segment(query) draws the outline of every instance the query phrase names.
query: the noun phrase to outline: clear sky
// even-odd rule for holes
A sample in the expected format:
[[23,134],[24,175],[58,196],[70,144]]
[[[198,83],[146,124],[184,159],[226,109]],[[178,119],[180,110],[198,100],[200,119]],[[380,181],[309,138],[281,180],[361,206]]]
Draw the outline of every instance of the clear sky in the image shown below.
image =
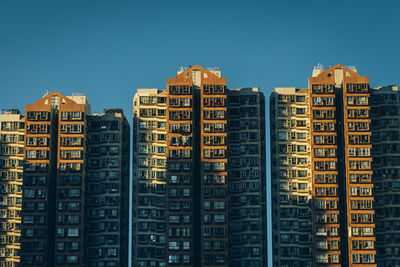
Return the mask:
[[167,78],[175,76],[178,67],[184,65],[220,66],[223,76],[227,78],[229,88],[253,86],[260,87],[267,98],[274,87],[284,86],[305,87],[314,65],[321,63],[325,65],[355,65],[361,75],[369,76],[372,86],[395,84],[400,86],[400,1],[351,0],[273,0],[258,1],[254,0],[216,0],[212,1],[154,0],[133,1],[121,0],[68,0],[64,1],[18,0],[0,0],[0,108],[17,108],[24,111],[24,105],[38,100],[46,90],[56,90],[66,95],[76,92],[86,92],[94,112],[101,112],[103,108],[123,108],[130,121],[132,120],[132,99],[136,88],[165,88]]

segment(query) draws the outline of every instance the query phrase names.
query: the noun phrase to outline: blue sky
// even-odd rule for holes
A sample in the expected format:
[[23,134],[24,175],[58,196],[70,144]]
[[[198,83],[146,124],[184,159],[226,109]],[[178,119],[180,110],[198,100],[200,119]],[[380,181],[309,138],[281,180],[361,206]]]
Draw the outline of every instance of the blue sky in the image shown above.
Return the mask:
[[32,103],[41,97],[45,90],[56,90],[66,95],[76,92],[86,92],[91,103],[93,112],[101,112],[103,108],[123,108],[130,121],[132,116],[132,99],[136,88],[165,88],[167,77],[175,77],[178,66],[185,65],[220,66],[230,88],[257,86],[268,96],[274,87],[285,86],[306,87],[314,65],[321,63],[327,65],[341,64],[356,65],[361,75],[369,76],[372,86],[400,84],[400,36],[400,1],[344,0],[331,1],[297,0],[255,1],[217,0],[213,1],[153,0],[136,1],[118,0],[95,0],[42,1],[0,0],[0,108],[17,108],[23,110],[25,104]]
[[[399,14],[400,5],[399,1],[334,1],[236,1],[182,1],[178,0],[114,1],[97,0],[41,1],[1,0],[0,6],[0,108],[16,107],[22,109],[25,103],[31,103],[40,97],[45,90],[58,90],[65,94],[73,92],[86,92],[96,113],[107,107],[123,107],[127,115],[131,115],[131,99],[137,87],[150,87],[165,88],[166,78],[175,76],[178,65],[220,66],[231,88],[247,86],[259,86],[268,95],[275,86],[288,86],[305,87],[313,66],[319,63],[330,65],[338,63],[357,66],[360,74],[370,76],[372,85],[400,84],[399,50],[400,28]],[[19,100],[15,102],[15,94],[19,95]]]

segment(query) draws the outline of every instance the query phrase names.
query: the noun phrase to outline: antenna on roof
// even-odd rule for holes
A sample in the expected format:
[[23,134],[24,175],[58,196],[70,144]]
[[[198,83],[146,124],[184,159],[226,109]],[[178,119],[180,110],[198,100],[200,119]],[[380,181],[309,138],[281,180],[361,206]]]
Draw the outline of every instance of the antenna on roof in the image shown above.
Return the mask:
[[322,70],[326,69],[326,67],[320,63],[318,63],[314,68],[314,70]]
[[74,92],[73,91],[72,96],[86,96],[86,93],[84,92]]

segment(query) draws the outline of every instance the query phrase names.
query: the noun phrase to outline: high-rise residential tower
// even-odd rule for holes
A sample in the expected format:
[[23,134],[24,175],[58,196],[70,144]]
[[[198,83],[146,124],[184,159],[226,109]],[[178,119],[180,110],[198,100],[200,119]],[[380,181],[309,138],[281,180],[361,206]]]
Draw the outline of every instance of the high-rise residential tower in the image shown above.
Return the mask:
[[26,105],[25,130],[25,157],[23,193],[21,252],[21,266],[127,266],[127,243],[128,223],[127,204],[128,199],[129,153],[127,149],[129,145],[129,127],[121,111],[106,110],[106,115],[90,115],[90,105],[85,95],[65,96],[57,92],[46,95],[31,105]]
[[312,223],[311,219],[312,209],[311,153],[310,132],[309,94],[307,89],[287,88],[276,88],[270,98],[271,145],[272,206],[273,266],[293,266],[312,267]]
[[400,266],[400,162],[400,94],[398,86],[389,86],[371,89],[371,94],[372,146],[374,191],[375,201],[376,239],[377,263],[379,267]]
[[[134,229],[134,266],[264,266],[266,262],[265,179],[265,155],[264,98],[258,88],[232,90],[226,89],[226,79],[221,77],[221,73],[218,68],[206,69],[199,66],[179,69],[177,77],[168,79],[166,92],[155,89],[139,89],[134,99],[134,167],[134,209],[133,213]],[[229,122],[230,118],[228,98],[232,94],[233,125],[240,124],[234,131],[235,135],[249,136],[249,140],[241,146],[234,140],[234,160],[242,163],[242,173],[230,182],[230,172],[237,176],[237,166],[229,165]],[[230,214],[230,202],[236,210]],[[249,124],[241,125],[240,119],[246,120]]]
[[20,258],[20,240],[21,232],[20,228],[21,220],[22,196],[23,163],[24,153],[24,119],[18,110],[3,110],[0,116],[0,170],[1,174],[0,189],[0,242],[1,246],[0,251],[0,266],[5,266],[10,267],[19,266]]
[[84,199],[84,181],[85,173],[84,162],[85,158],[84,149],[86,141],[86,115],[89,111],[89,106],[85,97],[77,98],[78,102],[55,92],[44,97],[30,105],[26,105],[25,136],[25,161],[23,191],[21,262],[23,266],[47,266],[78,265],[83,263]]
[[[312,199],[312,207],[311,214],[313,254],[312,262],[313,266],[376,266],[375,259],[375,245],[373,198],[372,192],[371,145],[369,89],[369,79],[359,75],[354,67],[345,67],[341,65],[336,65],[330,68],[324,68],[319,66],[314,69],[313,76],[309,78],[309,87],[307,93],[309,100],[309,115],[305,118],[310,121],[308,145],[311,149],[311,175]],[[272,153],[272,160],[277,162],[272,165],[273,185],[282,179],[278,177],[279,170],[286,164],[278,162],[277,153]],[[271,129],[271,143],[276,150],[279,137],[276,133],[276,128],[280,124],[274,124]],[[298,266],[295,253],[291,253],[286,266]],[[282,257],[278,250],[274,250],[274,260],[279,261]],[[293,160],[293,156],[286,160],[299,167],[299,160]],[[282,220],[274,213],[274,221],[283,226]],[[271,102],[271,111],[280,112],[278,107]],[[293,189],[289,189],[289,198],[294,196]],[[296,108],[291,108],[288,112],[296,113]],[[290,133],[290,138],[297,136]],[[288,242],[297,243],[296,239]],[[293,172],[289,178],[294,179]],[[290,132],[296,131],[290,127]],[[290,115],[291,120],[296,116]]]
[[139,267],[150,266],[157,266],[162,267],[167,265],[166,252],[166,176],[166,101],[167,92],[155,89],[138,89],[133,101],[133,194],[133,239],[132,264]]
[[130,161],[130,128],[122,109],[105,109],[103,114],[92,114],[87,117],[87,124],[88,144],[86,148],[87,160],[87,171],[85,181],[85,188],[86,192],[84,241],[86,264],[89,267],[113,266],[113,267],[128,266],[129,198],[129,179],[130,175],[129,171]]
[[[199,124],[195,122],[195,116],[199,117],[199,112],[195,113],[195,109],[200,107],[199,103],[195,99],[198,95],[198,90],[195,90],[190,71],[185,73],[179,73],[176,78],[168,79],[167,86],[167,178],[168,182],[166,186],[167,193],[166,197],[167,209],[167,254],[169,264],[186,265],[190,265],[197,261],[194,257],[198,257],[200,239],[198,223],[200,223],[199,208],[199,203],[194,204],[195,193],[199,202],[199,197],[200,173],[201,169],[199,165]],[[200,83],[201,77],[194,75],[193,79],[198,78]],[[176,131],[177,127],[183,130]]]
[[[54,265],[54,244],[56,193],[56,180],[57,166],[55,166],[57,155],[57,138],[56,133],[58,126],[58,118],[55,106],[59,104],[60,94],[55,94],[41,99],[34,104],[26,106],[25,137],[25,158],[23,192],[22,224],[21,251],[21,266],[49,266]],[[48,246],[45,244],[53,244]]]
[[[355,68],[349,68],[339,65],[326,69],[315,69],[313,75],[309,80],[310,100],[311,130],[313,189],[314,206],[313,225],[315,260],[317,264],[328,264],[340,266],[347,265],[351,266],[366,265],[375,266],[375,229],[372,190],[373,186],[372,181],[371,132],[370,127],[369,78],[359,75]],[[328,233],[326,237],[319,236],[320,229],[324,229]],[[336,232],[339,227],[339,238]],[[327,129],[320,130],[322,126]]]
[[265,230],[267,226],[266,217],[266,183],[265,118],[265,102],[264,95],[260,92],[259,88],[241,88],[228,90],[228,99],[227,103],[228,111],[228,184],[229,188],[228,193],[228,203],[229,209],[228,213],[229,235],[228,243],[229,245],[229,266],[266,266],[267,237]]

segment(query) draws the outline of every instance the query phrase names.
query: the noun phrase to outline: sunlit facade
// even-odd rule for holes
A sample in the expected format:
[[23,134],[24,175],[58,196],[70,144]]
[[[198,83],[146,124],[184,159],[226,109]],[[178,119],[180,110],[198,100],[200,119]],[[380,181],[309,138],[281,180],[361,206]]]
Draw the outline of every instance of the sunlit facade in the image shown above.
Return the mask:
[[379,267],[400,266],[400,94],[398,86],[387,86],[371,89],[371,96],[372,144],[374,192],[375,200],[375,210],[377,263]]
[[166,146],[166,91],[154,89],[138,89],[133,101],[133,236],[132,240],[133,248],[132,258],[133,266],[143,267],[146,266],[157,266],[162,267],[167,265],[166,254],[166,207]]
[[273,262],[274,266],[290,267],[295,266],[312,267],[312,223],[311,219],[312,209],[311,150],[311,144],[309,94],[307,89],[287,88],[276,88],[270,99],[271,145],[272,208],[272,214]]
[[0,216],[1,220],[0,229],[0,267],[10,267],[19,266],[20,258],[20,243],[21,231],[20,227],[21,221],[22,197],[23,166],[24,150],[24,118],[18,110],[3,110],[0,116],[0,170],[1,176],[0,189]]

